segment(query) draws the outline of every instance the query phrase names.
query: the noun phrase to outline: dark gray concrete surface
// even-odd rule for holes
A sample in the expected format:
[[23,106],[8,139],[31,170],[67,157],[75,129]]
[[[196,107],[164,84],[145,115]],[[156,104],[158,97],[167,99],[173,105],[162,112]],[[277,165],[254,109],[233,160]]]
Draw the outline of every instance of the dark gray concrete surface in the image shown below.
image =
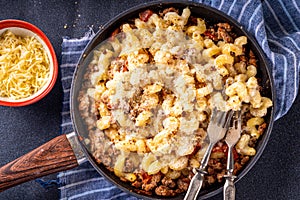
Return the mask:
[[[300,199],[299,174],[300,174],[299,143],[300,121],[300,99],[299,94],[294,105],[288,114],[279,120],[275,122],[272,134],[263,154],[256,164],[245,177],[244,177],[236,184],[237,190],[237,199],[286,199],[290,200],[295,199]],[[96,32],[99,27],[118,14],[133,6],[147,1],[132,1],[128,0],[124,1],[96,1],[91,0],[83,1],[50,1],[34,0],[24,1],[20,0],[16,1],[8,1],[0,0],[0,20],[9,18],[20,19],[30,22],[39,27],[48,36],[54,47],[59,63],[60,63],[61,44],[63,36],[76,37],[82,36],[91,26]],[[53,90],[41,101],[29,106],[17,108],[7,107],[0,106],[0,166],[28,152],[58,135],[60,131],[60,116],[62,97],[62,90],[60,76]],[[54,200],[59,198],[59,192],[57,187],[46,190],[33,180],[0,193],[0,200],[4,199],[11,200]],[[56,177],[56,173],[55,174],[45,177],[46,181]],[[219,194],[211,199],[222,199],[222,195]]]

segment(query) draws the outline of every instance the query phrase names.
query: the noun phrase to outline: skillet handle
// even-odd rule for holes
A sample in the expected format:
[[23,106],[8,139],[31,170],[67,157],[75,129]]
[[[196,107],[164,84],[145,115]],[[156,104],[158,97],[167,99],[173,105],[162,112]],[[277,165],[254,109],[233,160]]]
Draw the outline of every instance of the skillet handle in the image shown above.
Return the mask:
[[71,146],[69,140],[66,135],[61,135],[46,143],[26,154],[22,156],[0,168],[0,192],[17,185],[43,176],[73,168],[78,166],[77,159]]

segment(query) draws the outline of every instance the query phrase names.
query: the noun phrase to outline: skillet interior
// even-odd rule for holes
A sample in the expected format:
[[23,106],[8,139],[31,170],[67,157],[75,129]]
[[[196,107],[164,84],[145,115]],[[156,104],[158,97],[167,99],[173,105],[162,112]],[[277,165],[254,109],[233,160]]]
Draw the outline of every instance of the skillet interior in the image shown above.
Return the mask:
[[[92,52],[95,47],[104,40],[108,38],[113,31],[129,19],[136,18],[140,12],[149,9],[156,11],[162,11],[164,8],[173,7],[181,9],[188,7],[190,8],[192,15],[202,18],[209,23],[227,22],[233,27],[233,31],[238,35],[245,35],[248,39],[248,44],[256,56],[259,68],[258,73],[261,80],[261,85],[263,89],[262,95],[270,98],[275,105],[275,97],[272,80],[266,60],[263,52],[253,37],[246,32],[243,27],[230,17],[215,9],[194,2],[163,1],[165,2],[152,2],[134,7],[124,12],[117,16],[105,25],[103,29],[99,31],[89,43],[81,56],[74,74],[71,92],[71,115],[73,122],[75,131],[81,140],[88,138],[88,132],[84,122],[81,117],[78,108],[77,97],[82,85],[83,76],[86,71],[86,69],[92,58]],[[274,106],[268,110],[268,115],[264,118],[268,125],[268,126],[264,133],[259,140],[256,147],[257,152],[255,156],[251,158],[249,162],[243,170],[238,175],[237,181],[247,173],[251,169],[262,153],[270,135],[273,124],[274,112]],[[98,165],[94,160],[85,146],[86,145],[82,142],[82,146],[90,162],[100,174],[104,176],[118,186],[123,190],[143,199],[149,199],[150,197],[136,193],[134,188],[119,179],[114,173],[107,170],[104,165]],[[207,190],[202,190],[199,195],[202,198],[207,198],[219,193],[222,189],[221,185],[217,187],[214,187]],[[152,195],[151,199],[182,199],[183,195],[168,198],[159,196]]]

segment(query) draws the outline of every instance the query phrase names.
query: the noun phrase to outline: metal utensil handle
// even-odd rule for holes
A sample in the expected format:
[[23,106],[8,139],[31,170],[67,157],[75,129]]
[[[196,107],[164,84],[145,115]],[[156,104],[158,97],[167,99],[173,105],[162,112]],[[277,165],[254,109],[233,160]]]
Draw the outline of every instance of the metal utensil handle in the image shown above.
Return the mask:
[[232,148],[231,146],[228,150],[227,167],[227,175],[225,175],[226,180],[224,186],[223,192],[224,200],[235,200],[235,191],[236,191],[234,183],[235,176],[232,174],[234,169],[234,161]]
[[231,146],[228,150],[228,155],[227,153],[228,158],[227,159],[227,164],[226,168],[228,172],[229,171],[231,173],[232,173],[234,169],[234,160],[232,147]]
[[224,200],[235,200],[235,190],[236,192],[235,186],[233,180],[235,179],[231,177],[227,177],[224,185],[223,194]]
[[189,187],[186,194],[184,198],[184,200],[196,200],[199,192],[200,192],[200,188],[201,189],[204,178],[204,174],[198,171],[193,177],[189,185]]
[[212,143],[210,142],[208,147],[207,150],[206,150],[204,155],[201,161],[201,165],[199,169],[200,170],[204,170],[206,167],[208,163],[211,153],[213,146],[214,148],[215,143]]
[[184,200],[190,200],[194,199],[196,200],[199,192],[200,192],[204,178],[204,174],[207,173],[204,171],[207,165],[209,158],[211,154],[211,151],[215,143],[209,143],[209,145],[201,161],[201,165],[199,169],[196,169],[197,172],[195,174],[191,180],[188,190],[185,196]]

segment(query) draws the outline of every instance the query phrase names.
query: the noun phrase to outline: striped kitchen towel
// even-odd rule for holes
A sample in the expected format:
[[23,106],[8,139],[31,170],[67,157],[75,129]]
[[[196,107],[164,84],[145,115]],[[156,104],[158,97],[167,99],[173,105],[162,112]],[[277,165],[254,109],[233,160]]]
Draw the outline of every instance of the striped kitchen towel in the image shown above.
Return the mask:
[[[295,0],[279,0],[275,1],[267,0],[262,1],[254,0],[244,1],[246,0],[236,0],[232,1],[226,0],[220,0],[216,1],[210,0],[199,1],[200,2],[218,9],[230,15],[242,24],[256,39],[264,51],[271,67],[277,94],[277,99],[276,120],[286,114],[297,96],[299,81],[300,55],[300,2]],[[60,185],[60,199],[65,200],[77,199],[75,200],[86,199],[92,200],[101,199],[137,199],[123,192],[99,175],[87,161],[77,168],[59,173],[58,178]],[[76,39],[64,38],[62,45],[61,79],[64,93],[61,128],[63,133],[68,133],[73,131],[69,107],[69,97],[71,83],[74,69],[82,51],[94,33],[90,30],[87,35],[80,39]]]

